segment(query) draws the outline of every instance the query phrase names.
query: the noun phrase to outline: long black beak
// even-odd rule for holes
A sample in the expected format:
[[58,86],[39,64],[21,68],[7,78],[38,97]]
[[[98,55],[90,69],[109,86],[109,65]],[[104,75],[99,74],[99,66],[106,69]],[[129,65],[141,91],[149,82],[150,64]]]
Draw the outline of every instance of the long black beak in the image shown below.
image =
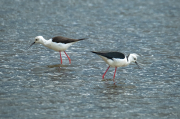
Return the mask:
[[139,69],[141,69],[141,68],[138,64],[136,60],[135,62]]
[[28,49],[33,45],[36,43],[34,41],[29,47]]

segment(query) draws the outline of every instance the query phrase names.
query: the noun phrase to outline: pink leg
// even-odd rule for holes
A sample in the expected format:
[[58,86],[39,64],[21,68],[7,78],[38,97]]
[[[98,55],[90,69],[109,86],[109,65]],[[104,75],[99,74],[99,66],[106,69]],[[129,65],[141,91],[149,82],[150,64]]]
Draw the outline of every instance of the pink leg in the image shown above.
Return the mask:
[[104,80],[104,77],[110,67],[110,65],[105,72],[102,77]]
[[115,70],[113,78],[113,82],[115,83],[115,81],[114,81],[117,68],[116,66],[115,69]]
[[64,52],[68,58],[69,60],[69,64],[71,64],[71,60],[65,51]]
[[60,56],[61,63],[62,65],[62,60],[61,53],[59,50]]

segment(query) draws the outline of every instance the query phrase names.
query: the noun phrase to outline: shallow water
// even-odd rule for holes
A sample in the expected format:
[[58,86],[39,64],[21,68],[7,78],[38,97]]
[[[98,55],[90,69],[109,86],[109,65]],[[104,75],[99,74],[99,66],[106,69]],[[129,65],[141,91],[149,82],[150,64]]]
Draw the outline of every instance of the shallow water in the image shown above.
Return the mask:
[[[32,1],[18,0],[11,1],[9,0],[1,0],[0,4],[1,8],[0,13],[0,70],[0,117],[3,118],[82,118],[139,118],[168,118],[180,118],[180,92],[180,31],[180,2],[177,0],[145,0],[128,1],[124,0],[115,0],[111,1],[105,0],[93,0],[89,1],[71,0],[56,1],[54,0],[36,0]],[[143,69],[138,69],[136,65],[132,65],[122,68],[118,68],[115,80],[117,85],[114,85],[112,80],[114,71],[114,68],[110,68],[103,81],[102,76],[108,66],[102,59],[89,51],[118,51],[126,54],[135,53],[142,55],[137,59]],[[70,56],[72,64],[70,66],[68,59],[63,52],[62,55],[64,64],[60,65],[59,53],[51,50],[41,45],[34,45],[28,50],[29,45],[34,41],[34,36],[42,35],[47,39],[57,35],[73,38],[88,38],[87,40],[81,41],[76,43],[65,52]]]

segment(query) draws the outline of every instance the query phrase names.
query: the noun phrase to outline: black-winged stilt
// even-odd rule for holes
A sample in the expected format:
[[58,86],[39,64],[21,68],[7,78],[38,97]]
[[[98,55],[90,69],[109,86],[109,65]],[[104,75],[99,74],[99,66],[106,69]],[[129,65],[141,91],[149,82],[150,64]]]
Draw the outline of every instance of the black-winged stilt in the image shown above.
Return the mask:
[[140,67],[137,62],[136,59],[137,61],[137,57],[140,55],[134,54],[136,53],[130,54],[127,56],[126,57],[123,53],[117,52],[104,52],[106,53],[101,52],[97,52],[91,51],[91,52],[96,54],[100,56],[109,66],[105,72],[102,77],[104,80],[104,77],[110,67],[115,67],[115,70],[113,78],[113,82],[115,83],[115,81],[114,81],[117,68],[118,67],[123,67],[128,65],[132,62],[136,63],[139,69]]
[[51,39],[47,40],[45,39],[41,36],[37,36],[36,38],[35,36],[35,41],[31,44],[29,48],[34,44],[37,43],[41,44],[60,53],[60,57],[61,63],[62,65],[62,61],[61,52],[64,51],[64,52],[68,58],[69,60],[69,64],[71,64],[71,60],[65,51],[67,49],[73,44],[78,41],[83,40],[87,39],[86,38],[78,39],[73,39],[60,36],[54,37]]

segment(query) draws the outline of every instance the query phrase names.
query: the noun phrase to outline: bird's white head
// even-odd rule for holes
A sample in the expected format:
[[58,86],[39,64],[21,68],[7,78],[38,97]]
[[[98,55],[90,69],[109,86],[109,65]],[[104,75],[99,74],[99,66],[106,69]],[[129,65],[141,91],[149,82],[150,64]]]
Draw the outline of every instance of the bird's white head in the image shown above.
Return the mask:
[[136,65],[140,68],[140,67],[137,62],[137,57],[139,57],[139,55],[134,53],[132,55],[131,53],[128,57],[129,63],[133,62],[137,64]]
[[136,62],[137,58],[139,55],[138,55],[134,53],[132,54],[130,54],[128,58],[129,61],[132,62]]
[[42,36],[39,36],[35,37],[35,43],[43,43],[44,38]]
[[36,43],[44,44],[43,43],[45,42],[42,41],[46,40],[41,36],[36,36],[35,39],[35,41],[31,44],[29,48]]

